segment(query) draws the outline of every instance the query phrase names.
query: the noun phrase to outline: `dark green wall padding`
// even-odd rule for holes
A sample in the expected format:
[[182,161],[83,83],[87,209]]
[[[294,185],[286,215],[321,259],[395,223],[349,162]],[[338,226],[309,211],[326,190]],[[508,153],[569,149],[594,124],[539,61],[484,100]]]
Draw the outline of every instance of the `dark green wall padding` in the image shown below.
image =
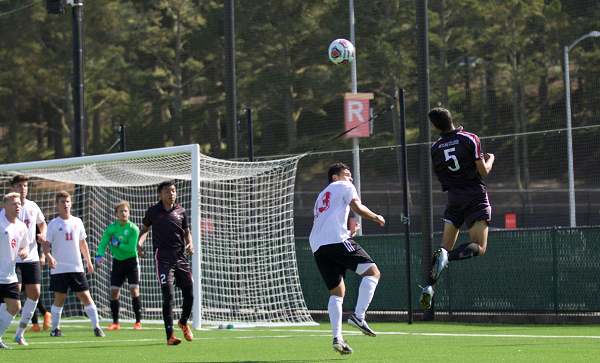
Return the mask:
[[[600,311],[600,227],[564,228],[490,231],[486,255],[470,259],[451,262],[436,285],[435,306],[437,311],[502,312],[586,312]],[[392,236],[364,236],[354,238],[372,257],[380,269],[382,276],[369,310],[374,311],[407,311],[407,293],[405,251],[405,236]],[[307,239],[296,239],[296,248],[299,273],[305,300],[309,310],[327,310],[329,295],[318,271]],[[418,285],[423,285],[421,273],[421,235],[410,235],[412,283],[412,305],[414,310],[421,310],[418,302],[421,291]],[[354,310],[360,277],[348,270],[346,278],[347,293],[344,303],[344,309]],[[456,246],[469,242],[469,233],[460,233]],[[434,249],[441,243],[441,234],[434,235]]]

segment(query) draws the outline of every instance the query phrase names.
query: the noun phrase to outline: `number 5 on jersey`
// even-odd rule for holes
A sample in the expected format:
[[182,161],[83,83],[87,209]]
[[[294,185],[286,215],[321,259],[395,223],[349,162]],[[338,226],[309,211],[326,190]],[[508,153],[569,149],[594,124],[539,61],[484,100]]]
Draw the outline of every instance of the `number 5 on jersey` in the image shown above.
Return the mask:
[[452,171],[456,171],[460,169],[460,165],[459,165],[457,157],[454,155],[449,154],[455,150],[454,146],[453,148],[444,149],[444,153],[445,155],[446,161],[448,161],[453,158],[455,167],[448,166],[448,168]]

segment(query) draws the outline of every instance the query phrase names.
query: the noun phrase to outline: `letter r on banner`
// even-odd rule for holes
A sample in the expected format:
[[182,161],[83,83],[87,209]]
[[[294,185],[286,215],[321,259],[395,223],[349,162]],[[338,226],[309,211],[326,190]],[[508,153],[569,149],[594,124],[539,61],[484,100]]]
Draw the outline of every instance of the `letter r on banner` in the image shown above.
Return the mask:
[[345,130],[349,130],[357,126],[360,126],[346,134],[346,137],[370,137],[370,123],[368,121],[370,117],[370,112],[369,101],[374,97],[373,93],[345,93]]

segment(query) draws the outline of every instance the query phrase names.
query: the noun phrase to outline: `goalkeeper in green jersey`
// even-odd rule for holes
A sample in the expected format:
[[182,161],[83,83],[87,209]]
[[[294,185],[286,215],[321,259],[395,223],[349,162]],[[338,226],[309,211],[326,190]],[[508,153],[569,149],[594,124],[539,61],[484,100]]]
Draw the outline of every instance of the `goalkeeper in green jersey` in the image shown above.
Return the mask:
[[108,244],[113,256],[113,266],[111,275],[110,298],[110,305],[113,318],[113,323],[109,324],[108,330],[120,330],[119,319],[120,304],[119,299],[120,289],[127,277],[132,300],[132,305],[136,319],[134,330],[141,330],[141,301],[139,292],[140,276],[140,272],[137,248],[137,243],[139,235],[139,228],[129,220],[130,210],[130,204],[124,200],[116,204],[114,208],[118,220],[108,226],[103,235],[97,251],[96,264],[99,265],[105,262],[103,255]]

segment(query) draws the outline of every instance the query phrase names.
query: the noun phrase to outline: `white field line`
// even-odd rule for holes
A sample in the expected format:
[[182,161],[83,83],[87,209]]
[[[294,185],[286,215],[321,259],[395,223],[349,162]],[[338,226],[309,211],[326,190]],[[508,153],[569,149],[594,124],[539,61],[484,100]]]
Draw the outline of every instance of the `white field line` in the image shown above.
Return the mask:
[[[496,334],[462,334],[440,333],[422,333],[400,332],[379,332],[378,335],[406,335],[465,337],[489,337],[512,338],[539,338],[562,339],[567,338],[600,339],[600,336],[583,336],[561,335],[518,335]],[[285,338],[314,337],[330,337],[332,333],[328,330],[302,330],[262,329],[257,331],[266,331],[277,332],[281,331],[290,332],[299,332],[322,333],[318,334],[283,335],[230,337],[225,336],[221,337],[207,337],[203,338],[195,337],[194,340],[208,340],[231,339],[262,339]],[[54,344],[89,344],[94,343],[99,344],[121,342],[137,342],[164,341],[164,339],[132,339],[126,340],[120,339],[114,340],[106,339],[102,339],[87,341],[69,341],[61,339],[55,341],[30,343],[31,345]],[[344,335],[361,335],[362,333],[355,331],[344,331]],[[17,343],[11,342],[4,342],[10,345],[17,345]],[[150,328],[153,329],[158,329],[162,330],[164,328]],[[76,326],[69,325],[71,328]],[[249,330],[244,331],[249,332]]]

